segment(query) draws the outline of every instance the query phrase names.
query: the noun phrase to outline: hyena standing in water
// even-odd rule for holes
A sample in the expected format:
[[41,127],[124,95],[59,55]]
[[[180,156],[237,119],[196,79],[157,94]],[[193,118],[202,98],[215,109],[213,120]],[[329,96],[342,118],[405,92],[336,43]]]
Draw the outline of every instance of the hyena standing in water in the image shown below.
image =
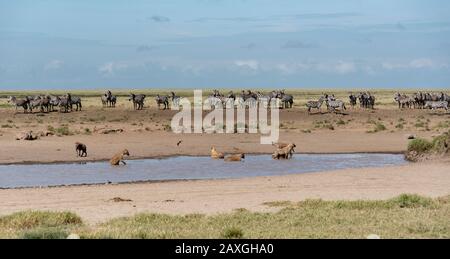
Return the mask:
[[121,162],[124,165],[126,165],[126,162],[124,160],[124,156],[130,156],[129,150],[125,149],[123,151],[113,156],[114,157],[110,160],[110,164],[113,166],[118,166]]

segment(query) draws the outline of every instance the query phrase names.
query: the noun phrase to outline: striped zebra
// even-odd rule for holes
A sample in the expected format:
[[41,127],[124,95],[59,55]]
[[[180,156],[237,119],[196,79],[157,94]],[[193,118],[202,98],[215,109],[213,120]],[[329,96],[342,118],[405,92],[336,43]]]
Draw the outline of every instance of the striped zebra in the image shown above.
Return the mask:
[[330,98],[329,96],[326,101],[328,111],[332,111],[337,112],[337,110],[341,111],[346,110],[345,104],[344,102],[340,100],[334,99],[334,96]]
[[323,96],[321,97],[320,97],[318,101],[308,101],[306,104],[306,105],[308,109],[308,113],[312,112],[311,111],[311,109],[318,109],[321,114],[321,107],[323,103],[325,98]]
[[431,109],[434,110],[440,109],[444,109],[448,111],[449,107],[449,102],[445,101],[427,101],[425,104],[425,108]]
[[396,93],[395,97],[394,95],[394,100],[398,103],[399,107],[399,109],[407,107],[410,108],[413,101],[413,99],[409,97],[404,94]]

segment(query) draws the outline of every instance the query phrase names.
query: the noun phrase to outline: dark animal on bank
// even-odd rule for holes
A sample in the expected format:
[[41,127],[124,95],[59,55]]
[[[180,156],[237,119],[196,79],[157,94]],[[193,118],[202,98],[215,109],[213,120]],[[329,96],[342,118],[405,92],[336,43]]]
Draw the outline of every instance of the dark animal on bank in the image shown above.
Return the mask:
[[124,156],[130,156],[129,151],[126,149],[123,150],[123,151],[113,156],[111,160],[110,159],[110,164],[113,166],[118,166],[121,162],[124,165],[126,165],[126,162],[124,160]]
[[87,146],[84,144],[77,142],[75,144],[76,152],[78,157],[87,157]]

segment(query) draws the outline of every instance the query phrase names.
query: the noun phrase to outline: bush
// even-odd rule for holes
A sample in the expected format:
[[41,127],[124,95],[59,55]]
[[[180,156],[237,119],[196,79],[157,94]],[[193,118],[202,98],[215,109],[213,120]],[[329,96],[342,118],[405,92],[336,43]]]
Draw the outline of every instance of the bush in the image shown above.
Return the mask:
[[230,239],[239,239],[243,238],[244,235],[242,230],[238,228],[234,227],[230,228],[227,228],[224,232],[222,236],[223,238]]
[[20,238],[23,239],[66,239],[69,235],[67,231],[57,228],[38,228],[32,230],[26,231],[22,234]]
[[431,199],[417,195],[405,194],[403,194],[398,197],[389,200],[389,203],[395,206],[397,206],[401,208],[417,208],[422,207],[424,208],[429,207],[434,204],[432,199]]
[[421,139],[419,138],[411,141],[408,145],[408,150],[409,152],[414,151],[418,153],[419,154],[428,152],[433,148],[433,144],[429,141],[425,139]]
[[30,211],[21,212],[12,214],[7,216],[0,217],[0,227],[8,228],[13,229],[30,229],[40,227],[58,227],[68,225],[81,225],[82,223],[81,218],[74,214],[69,212],[50,212]]
[[72,135],[72,134],[67,126],[63,126],[61,127],[56,129],[56,134],[59,136],[67,136]]
[[432,142],[433,150],[435,150],[437,152],[447,152],[449,143],[450,143],[450,135],[447,133],[446,133],[442,135],[434,138]]

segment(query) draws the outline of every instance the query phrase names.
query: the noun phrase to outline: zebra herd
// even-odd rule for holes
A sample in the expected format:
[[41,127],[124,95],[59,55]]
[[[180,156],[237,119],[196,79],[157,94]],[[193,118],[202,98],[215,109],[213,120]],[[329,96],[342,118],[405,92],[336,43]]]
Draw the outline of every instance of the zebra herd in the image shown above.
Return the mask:
[[444,92],[438,93],[426,93],[418,92],[408,96],[407,94],[395,93],[394,99],[398,104],[399,109],[405,108],[416,109],[434,109],[432,110],[440,109],[444,109],[448,111],[450,102],[450,96]]
[[337,98],[333,95],[323,94],[319,99],[318,101],[308,101],[306,104],[307,109],[310,114],[312,109],[318,109],[321,114],[321,108],[324,102],[326,103],[327,109],[329,112],[333,112],[337,113],[339,111],[347,110],[346,109],[345,103],[341,100],[335,99]]
[[76,107],[76,111],[81,111],[82,107],[81,98],[73,96],[69,93],[63,96],[47,95],[43,95],[29,96],[20,99],[14,96],[9,96],[8,103],[14,104],[16,111],[19,107],[24,109],[24,113],[33,113],[33,110],[37,110],[42,113],[47,112],[51,112],[55,111],[55,108],[58,107],[60,112],[64,112],[65,113],[74,111],[74,106]]
[[283,108],[285,109],[292,108],[294,103],[294,96],[285,93],[285,90],[274,90],[269,93],[265,94],[259,91],[254,92],[250,90],[242,90],[240,94],[236,94],[231,91],[225,95],[221,94],[218,90],[214,90],[212,94],[208,96],[207,100],[210,106],[214,108],[219,106],[228,108],[237,107],[241,108],[262,106],[266,108],[270,106],[271,107],[278,106],[278,108]]
[[[259,91],[243,90],[237,95],[232,90],[226,94],[222,94],[219,90],[213,90],[211,94],[207,97],[206,101],[212,109],[218,107],[233,108],[235,107],[242,108],[262,106],[265,107],[292,108],[294,103],[294,97],[283,90],[274,90],[268,93],[263,93]],[[81,98],[68,93],[62,96],[50,95],[44,95],[28,96],[24,98],[9,97],[8,102],[14,105],[16,109],[23,108],[25,113],[36,111],[42,112],[53,112],[56,108],[65,113],[75,111],[81,111],[82,107]],[[442,109],[449,110],[450,96],[444,92],[438,93],[428,93],[418,92],[411,95],[396,93],[394,99],[400,109],[404,108],[419,109]],[[346,110],[345,102],[336,98],[334,94],[329,95],[324,93],[317,101],[307,101],[306,106],[309,114],[312,109],[318,109],[321,113],[321,107],[325,103],[328,111],[337,113]],[[374,109],[376,97],[369,92],[361,92],[358,94],[349,93],[349,104],[354,108],[359,103],[360,108],[367,109]],[[174,107],[179,107],[182,97],[176,95],[174,91],[168,95],[155,95],[155,101],[160,110],[162,105],[164,110]],[[132,102],[134,110],[142,110],[147,96],[143,94],[135,94],[131,93],[128,100]],[[103,107],[115,108],[118,98],[110,91],[106,91],[101,97]]]
[[351,106],[354,107],[356,106],[358,101],[359,101],[360,107],[363,108],[370,109],[374,109],[376,97],[369,92],[361,92],[357,95],[351,93],[349,97],[350,103]]

